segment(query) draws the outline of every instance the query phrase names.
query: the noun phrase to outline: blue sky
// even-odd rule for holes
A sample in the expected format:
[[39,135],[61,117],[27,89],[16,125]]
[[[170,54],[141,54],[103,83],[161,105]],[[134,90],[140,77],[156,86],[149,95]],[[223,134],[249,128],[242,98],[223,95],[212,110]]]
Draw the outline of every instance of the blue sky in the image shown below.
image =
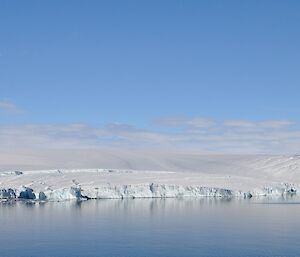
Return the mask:
[[[8,126],[24,131],[24,126],[38,126],[44,136],[60,133],[61,124],[69,128],[76,124],[92,129],[121,130],[134,132],[152,133],[169,137],[176,133],[189,138],[182,139],[185,145],[196,140],[193,128],[202,129],[196,133],[213,136],[226,136],[229,132],[237,136],[243,128],[250,146],[242,146],[247,151],[272,152],[273,145],[269,143],[282,140],[275,134],[268,144],[247,137],[253,136],[253,129],[261,128],[254,134],[284,133],[295,146],[285,142],[286,151],[292,152],[299,146],[300,88],[300,1],[105,1],[4,1],[0,3],[0,123],[5,132]],[[200,149],[213,150],[233,148],[231,138],[224,147],[216,146],[205,147],[212,142],[195,144]],[[110,139],[119,140],[120,135],[87,134],[96,140]],[[242,144],[238,137],[234,139],[236,145]],[[49,128],[59,131],[49,133]],[[73,138],[78,140],[78,133]]]

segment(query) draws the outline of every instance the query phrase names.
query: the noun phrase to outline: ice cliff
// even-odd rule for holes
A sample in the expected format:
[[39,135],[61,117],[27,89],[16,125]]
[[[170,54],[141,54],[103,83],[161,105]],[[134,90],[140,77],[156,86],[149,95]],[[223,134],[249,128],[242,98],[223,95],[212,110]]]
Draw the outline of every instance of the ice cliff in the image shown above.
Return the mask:
[[256,156],[250,157],[229,159],[216,157],[214,162],[205,162],[199,172],[161,171],[130,170],[110,169],[51,170],[29,171],[0,171],[0,199],[15,199],[59,201],[75,199],[99,199],[146,198],[173,198],[196,197],[234,197],[249,198],[259,196],[278,196],[297,193],[300,189],[300,156]]

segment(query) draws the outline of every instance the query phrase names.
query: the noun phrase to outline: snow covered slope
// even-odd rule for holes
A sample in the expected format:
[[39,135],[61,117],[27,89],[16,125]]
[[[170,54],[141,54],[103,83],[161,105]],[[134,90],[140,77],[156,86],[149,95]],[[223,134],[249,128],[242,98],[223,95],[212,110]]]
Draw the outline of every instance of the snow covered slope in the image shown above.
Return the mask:
[[[201,197],[205,196],[222,197],[247,197],[265,195],[295,194],[300,187],[300,156],[263,156],[201,155],[193,156],[178,156],[178,158],[167,158],[155,160],[157,164],[147,165],[151,167],[156,166],[164,167],[164,171],[124,169],[63,169],[23,171],[8,170],[0,172],[0,199],[15,198],[50,200],[60,200],[86,198],[126,198],[149,197]],[[142,165],[140,159],[135,166]]]

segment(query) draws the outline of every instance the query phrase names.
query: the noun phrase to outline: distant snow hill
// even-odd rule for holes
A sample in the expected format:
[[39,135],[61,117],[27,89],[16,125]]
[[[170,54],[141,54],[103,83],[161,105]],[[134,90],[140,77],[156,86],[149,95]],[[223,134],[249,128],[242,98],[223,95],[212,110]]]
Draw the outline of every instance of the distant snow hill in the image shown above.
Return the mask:
[[[168,155],[164,156],[148,156],[143,159],[140,155],[136,160],[132,159],[126,162],[122,160],[117,163],[118,168],[112,167],[103,169],[99,168],[89,169],[56,169],[27,171],[19,170],[4,170],[0,172],[0,200],[22,199],[58,201],[62,200],[79,199],[124,198],[131,198],[202,197],[241,197],[246,198],[258,196],[278,196],[297,193],[300,188],[300,156],[232,155]],[[119,167],[123,163],[123,169]]]

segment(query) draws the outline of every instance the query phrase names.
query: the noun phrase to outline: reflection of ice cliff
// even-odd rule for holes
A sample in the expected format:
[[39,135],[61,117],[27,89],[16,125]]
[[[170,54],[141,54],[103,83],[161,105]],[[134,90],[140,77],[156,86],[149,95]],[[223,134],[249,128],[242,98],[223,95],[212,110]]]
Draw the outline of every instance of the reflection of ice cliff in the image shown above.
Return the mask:
[[236,197],[249,198],[255,196],[277,196],[297,193],[300,183],[300,158],[296,156],[247,156],[243,157],[215,156],[214,161],[203,160],[203,165],[200,165],[199,172],[194,171],[190,172],[150,171],[142,171],[111,169],[59,170],[27,171],[13,171],[0,172],[0,199],[58,200],[81,199],[99,199],[148,198],[175,198],[198,197]]

